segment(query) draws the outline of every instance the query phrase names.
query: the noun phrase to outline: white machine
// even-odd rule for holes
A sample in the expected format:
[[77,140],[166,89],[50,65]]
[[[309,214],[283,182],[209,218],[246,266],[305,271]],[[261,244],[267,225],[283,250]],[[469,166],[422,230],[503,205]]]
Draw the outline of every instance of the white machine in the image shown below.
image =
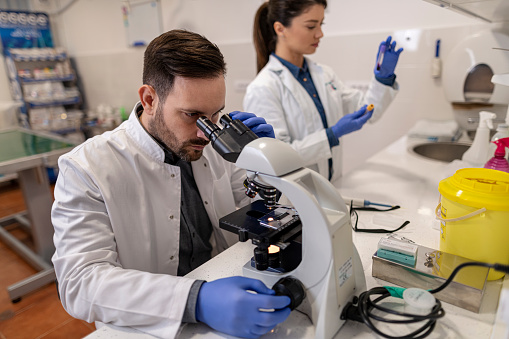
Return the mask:
[[[296,214],[286,213],[272,213],[277,209],[277,205],[268,209],[273,212],[257,217],[258,221],[263,220],[260,232],[284,232],[284,218],[294,220],[297,215],[300,219],[302,232],[301,247],[302,258],[296,267],[290,271],[280,272],[272,270],[258,270],[249,261],[243,268],[244,275],[261,280],[268,286],[273,286],[280,278],[290,276],[300,281],[305,289],[306,297],[298,309],[310,317],[315,327],[315,338],[332,338],[346,321],[341,319],[341,314],[345,305],[366,289],[365,277],[359,255],[353,243],[350,217],[344,201],[334,186],[319,174],[303,166],[303,161],[293,148],[284,142],[270,138],[261,138],[248,142],[238,153],[237,166],[247,170],[249,182],[265,188],[274,187],[290,200]],[[248,234],[249,230],[242,225],[236,228],[242,242],[251,239],[264,251],[267,247],[268,243],[257,242]],[[217,146],[219,138],[211,136],[212,145],[221,154],[225,147]],[[221,133],[230,127],[226,126]]]

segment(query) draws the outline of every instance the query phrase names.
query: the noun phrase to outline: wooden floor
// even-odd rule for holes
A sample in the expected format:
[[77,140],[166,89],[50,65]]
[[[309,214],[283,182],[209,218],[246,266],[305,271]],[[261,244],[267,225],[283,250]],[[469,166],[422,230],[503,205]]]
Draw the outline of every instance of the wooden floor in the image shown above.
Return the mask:
[[[0,241],[0,339],[61,339],[67,339],[82,338],[95,330],[94,325],[81,320],[75,319],[68,315],[60,303],[54,283],[23,297],[18,303],[11,303],[7,291],[7,287],[34,274],[36,270],[26,263],[14,252]],[[21,191],[16,181],[0,183],[0,218],[24,210],[25,206]],[[27,245],[32,245],[30,236],[14,224],[4,228]]]

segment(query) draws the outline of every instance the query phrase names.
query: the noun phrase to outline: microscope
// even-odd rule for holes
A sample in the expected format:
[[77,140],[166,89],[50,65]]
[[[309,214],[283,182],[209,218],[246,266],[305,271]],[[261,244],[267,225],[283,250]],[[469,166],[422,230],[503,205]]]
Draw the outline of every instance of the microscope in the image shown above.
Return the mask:
[[[352,239],[352,228],[349,214],[344,201],[337,190],[331,183],[316,172],[304,167],[302,159],[290,145],[279,140],[270,138],[259,138],[239,120],[232,120],[227,114],[220,118],[222,129],[203,116],[198,120],[197,125],[211,142],[212,147],[226,160],[247,171],[247,177],[244,183],[247,195],[253,198],[258,194],[263,198],[220,219],[220,228],[239,234],[239,241],[251,240],[255,246],[253,258],[243,266],[243,272],[245,276],[260,280],[280,294],[289,295],[292,300],[290,306],[308,315],[314,325],[316,338],[333,338],[344,323],[342,313],[345,305],[367,289],[361,261]],[[292,205],[283,205],[277,202],[281,193]]]

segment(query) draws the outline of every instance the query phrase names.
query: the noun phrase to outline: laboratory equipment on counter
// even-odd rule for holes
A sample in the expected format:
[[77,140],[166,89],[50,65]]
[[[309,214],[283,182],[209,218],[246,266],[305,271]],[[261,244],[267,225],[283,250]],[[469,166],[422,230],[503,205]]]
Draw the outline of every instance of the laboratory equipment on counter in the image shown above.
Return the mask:
[[[282,278],[289,277],[296,279],[304,286],[306,297],[298,309],[309,316],[315,327],[315,338],[332,338],[346,320],[341,318],[342,309],[366,288],[366,283],[361,261],[352,240],[352,229],[349,214],[345,203],[334,186],[315,171],[305,168],[302,160],[291,146],[277,139],[252,137],[239,123],[225,115],[220,120],[224,128],[220,129],[203,116],[197,122],[199,127],[211,141],[212,147],[226,159],[247,170],[246,193],[253,198],[258,191],[263,198],[219,220],[221,228],[237,233],[240,241],[251,240],[255,246],[254,258],[243,266],[243,275],[261,280],[268,286],[272,286]],[[285,195],[294,206],[286,206],[277,204],[278,191]],[[270,245],[277,245],[280,250],[269,254]]]
[[[403,287],[416,287],[425,289],[429,289],[444,283],[451,273],[458,265],[472,260],[459,256],[418,245],[412,244],[416,247],[415,254],[411,255],[412,260],[395,260],[395,258],[386,256],[381,245],[372,257],[373,262],[372,269],[372,276]],[[436,295],[438,299],[473,312],[479,313],[486,285],[489,269],[484,267],[477,267],[461,273],[449,286],[449,287]],[[398,249],[391,252],[401,253]]]
[[383,207],[387,207],[389,208],[393,206],[393,205],[378,203],[372,202],[368,200],[359,198],[342,197],[345,202],[347,206],[359,207],[378,206]]
[[486,162],[489,158],[489,153],[490,131],[493,127],[493,123],[492,120],[496,118],[496,114],[489,112],[483,111],[479,113],[480,122],[478,127],[476,131],[475,137],[473,142],[469,149],[462,155],[462,160],[467,162],[476,167],[482,167]]
[[506,152],[506,148],[509,147],[509,137],[505,138],[501,138],[491,142],[496,145],[496,149],[493,157],[485,164],[484,168],[492,169],[507,172],[509,173],[509,161],[505,158]]

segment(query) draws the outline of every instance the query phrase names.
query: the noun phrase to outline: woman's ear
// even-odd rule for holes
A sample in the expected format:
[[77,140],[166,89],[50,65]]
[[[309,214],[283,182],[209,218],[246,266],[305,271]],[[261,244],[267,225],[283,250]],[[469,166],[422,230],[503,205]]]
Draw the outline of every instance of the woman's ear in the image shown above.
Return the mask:
[[278,21],[276,21],[275,23],[274,21],[273,27],[275,32],[278,37],[284,37],[284,33],[285,27],[283,24]]
[[158,102],[156,93],[153,87],[149,85],[144,85],[140,87],[138,91],[140,100],[142,105],[144,109],[144,113],[151,115],[155,114],[157,107],[157,102]]

